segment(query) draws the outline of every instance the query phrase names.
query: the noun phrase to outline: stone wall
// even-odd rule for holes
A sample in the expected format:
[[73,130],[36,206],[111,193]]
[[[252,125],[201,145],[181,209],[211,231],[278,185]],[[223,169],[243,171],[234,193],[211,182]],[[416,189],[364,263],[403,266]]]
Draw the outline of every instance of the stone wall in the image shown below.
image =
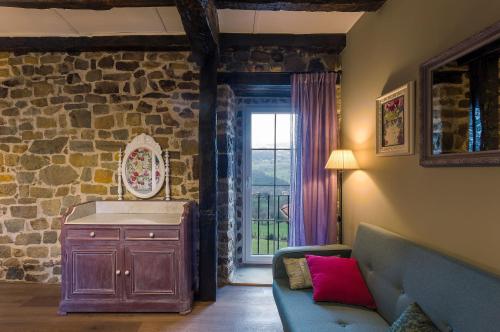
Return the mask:
[[60,215],[70,206],[83,201],[117,198],[117,151],[139,133],[151,134],[162,146],[170,151],[172,196],[176,198],[198,199],[198,120],[199,78],[198,69],[186,52],[123,52],[105,53],[89,52],[85,53],[32,53],[22,54],[0,53],[0,279],[45,282],[59,282],[61,273],[59,236],[61,225]]
[[237,47],[227,48],[222,51],[219,71],[228,72],[310,72],[331,71],[340,69],[339,56],[334,52],[327,52],[310,49],[275,46],[258,46],[254,47]]
[[222,285],[231,281],[235,265],[235,212],[236,194],[235,190],[238,179],[235,178],[236,172],[235,148],[236,128],[236,111],[235,96],[231,88],[227,85],[220,85],[218,89],[217,124],[218,168],[218,195],[217,199],[218,219],[218,284]]

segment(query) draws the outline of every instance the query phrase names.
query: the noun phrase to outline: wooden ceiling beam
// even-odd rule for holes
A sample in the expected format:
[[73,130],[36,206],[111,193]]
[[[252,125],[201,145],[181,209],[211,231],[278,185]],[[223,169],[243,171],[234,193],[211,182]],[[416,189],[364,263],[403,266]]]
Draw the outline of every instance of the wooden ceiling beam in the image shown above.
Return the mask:
[[213,0],[177,0],[176,2],[179,13],[181,17],[185,32],[191,44],[192,50],[195,58],[202,58],[208,55],[219,54],[219,29],[217,11]]
[[37,9],[61,8],[62,9],[81,9],[104,10],[108,10],[117,7],[155,7],[174,6],[176,5],[175,0],[99,0],[0,0],[0,6]]
[[320,50],[326,52],[340,53],[344,48],[346,44],[346,34],[305,34],[301,35],[295,34],[252,34],[230,33],[222,33],[220,36],[220,46],[222,50],[226,49],[235,48],[241,49],[259,46],[277,46],[293,48],[310,49]]
[[84,37],[0,37],[0,51],[27,52],[68,52],[75,51],[79,52],[88,51],[190,51],[189,41],[185,35],[131,35],[129,36],[106,36]]
[[377,11],[384,4],[386,0],[297,0],[275,1],[251,0],[244,0],[240,1],[232,0],[217,0],[216,2],[217,8],[222,9],[262,10],[269,10],[276,11],[280,10],[287,11],[339,11],[346,12]]
[[[297,0],[277,1],[247,0],[238,1],[234,0],[215,0],[215,6],[220,9],[272,10],[305,11],[344,11],[348,12],[365,11],[376,11],[384,4],[386,0]],[[73,0],[0,0],[0,6],[11,7],[41,9],[55,8],[68,9],[82,9],[105,10],[117,7],[153,7],[176,6],[176,0]]]

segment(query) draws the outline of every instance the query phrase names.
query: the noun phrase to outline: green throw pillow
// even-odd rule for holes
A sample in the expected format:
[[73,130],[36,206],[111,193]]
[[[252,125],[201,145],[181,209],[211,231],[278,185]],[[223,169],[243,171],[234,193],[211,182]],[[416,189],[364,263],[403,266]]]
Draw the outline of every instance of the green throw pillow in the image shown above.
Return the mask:
[[406,309],[401,315],[391,326],[387,332],[439,332],[439,330],[416,303],[414,303],[409,306]]

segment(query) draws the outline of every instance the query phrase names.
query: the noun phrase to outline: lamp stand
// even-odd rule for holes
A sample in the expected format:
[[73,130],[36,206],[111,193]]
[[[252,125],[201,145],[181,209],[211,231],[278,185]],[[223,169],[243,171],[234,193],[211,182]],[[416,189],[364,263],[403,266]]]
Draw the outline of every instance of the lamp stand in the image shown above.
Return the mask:
[[338,207],[337,218],[338,238],[338,242],[339,244],[343,244],[343,230],[342,209],[343,205],[342,196],[343,198],[342,191],[342,180],[343,170],[337,170],[337,176],[338,198]]

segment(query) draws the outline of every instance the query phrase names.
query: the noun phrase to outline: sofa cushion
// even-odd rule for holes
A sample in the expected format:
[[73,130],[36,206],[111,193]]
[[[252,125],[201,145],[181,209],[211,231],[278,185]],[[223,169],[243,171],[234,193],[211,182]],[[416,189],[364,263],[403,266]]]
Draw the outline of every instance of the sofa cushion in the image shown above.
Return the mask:
[[273,288],[273,293],[282,322],[285,331],[296,332],[308,332],[312,331],[319,332],[386,332],[389,326],[382,317],[372,310],[359,307],[326,302],[319,303],[315,303],[312,298],[312,289],[292,290],[288,287],[288,281],[285,277],[279,279],[274,279]]
[[316,301],[331,301],[345,304],[358,305],[374,309],[377,307],[371,295],[361,274],[356,260],[351,258],[342,258],[334,256],[329,257],[310,255],[306,255],[306,257],[309,267],[313,284],[313,299]]
[[312,282],[309,269],[305,258],[284,258],[283,260],[285,267],[289,279],[290,289],[295,289],[312,288]]
[[398,235],[375,226],[364,224],[359,224],[352,254],[357,259],[365,280],[377,304],[377,310],[383,318],[392,324],[411,303],[416,301],[441,331],[468,331],[497,332],[500,325],[500,278],[484,271],[411,242]]
[[388,332],[410,332],[414,331],[423,332],[440,332],[433,323],[416,303],[412,303],[402,314],[391,326]]

